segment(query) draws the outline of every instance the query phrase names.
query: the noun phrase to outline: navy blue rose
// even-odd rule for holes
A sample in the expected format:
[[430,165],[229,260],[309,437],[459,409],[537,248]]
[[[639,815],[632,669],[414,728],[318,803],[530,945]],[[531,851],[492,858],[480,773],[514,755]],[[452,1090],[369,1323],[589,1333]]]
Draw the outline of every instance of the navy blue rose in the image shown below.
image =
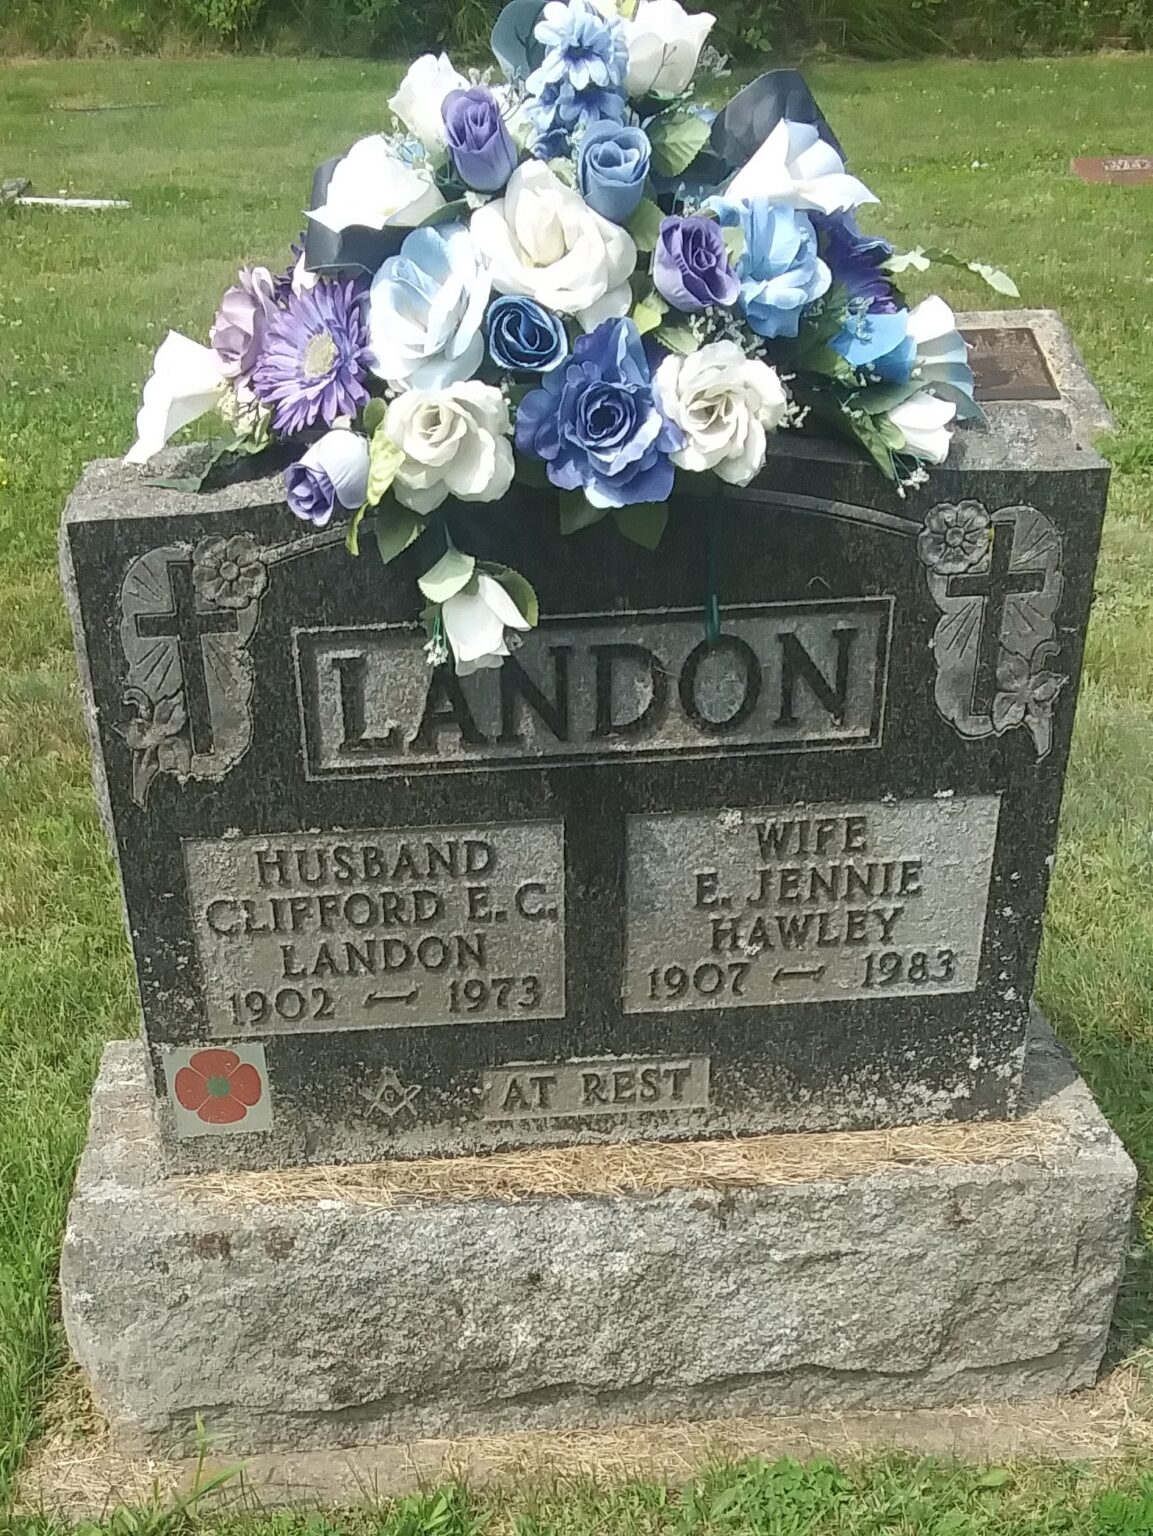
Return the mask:
[[607,320],[576,341],[569,363],[544,375],[541,388],[530,392],[520,404],[516,424],[517,450],[545,461],[550,482],[564,490],[582,490],[591,505],[608,508],[666,500],[673,488],[674,472],[669,455],[683,445],[682,433],[660,413],[653,391],[650,370],[638,330],[630,319]]
[[489,353],[498,366],[516,371],[546,372],[561,363],[568,354],[568,342],[563,324],[558,316],[527,297],[508,295],[495,299],[487,314]]

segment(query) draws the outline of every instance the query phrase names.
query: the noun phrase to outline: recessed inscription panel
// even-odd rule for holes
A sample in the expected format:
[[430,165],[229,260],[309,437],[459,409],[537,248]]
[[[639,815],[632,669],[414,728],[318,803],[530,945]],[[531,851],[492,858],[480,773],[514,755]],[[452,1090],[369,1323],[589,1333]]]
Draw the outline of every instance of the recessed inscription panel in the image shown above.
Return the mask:
[[721,636],[707,640],[700,610],[590,615],[540,623],[503,667],[458,679],[449,668],[428,668],[423,631],[401,625],[297,631],[294,635],[306,770],[310,777],[375,776],[425,763],[449,770],[492,759],[514,769],[542,759],[581,762],[681,753],[795,750],[809,746],[870,746],[880,742],[893,600],[880,597],[726,608]]
[[481,1083],[482,1118],[486,1120],[543,1119],[606,1114],[626,1115],[706,1109],[709,1105],[709,1057],[585,1059],[550,1063],[515,1063],[486,1072]]
[[969,348],[969,360],[974,376],[976,399],[980,402],[1059,401],[1061,396],[1036,333],[1030,327],[976,327],[963,333]]
[[627,828],[627,957],[623,993],[626,1012],[674,1011],[971,991],[976,988],[999,812],[999,796],[958,796],[925,800],[807,805],[758,810],[631,816]]
[[411,828],[192,840],[183,843],[189,903],[204,982],[209,1029],[230,1038],[278,1033],[560,1018],[565,1014],[563,823],[552,821],[507,825]]

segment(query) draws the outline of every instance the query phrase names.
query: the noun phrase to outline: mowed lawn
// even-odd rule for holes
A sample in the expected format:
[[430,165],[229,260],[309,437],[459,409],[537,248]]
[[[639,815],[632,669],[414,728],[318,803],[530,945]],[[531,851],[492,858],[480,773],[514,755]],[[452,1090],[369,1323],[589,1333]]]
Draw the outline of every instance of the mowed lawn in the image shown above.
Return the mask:
[[[151,353],[169,326],[203,337],[218,297],[242,259],[280,267],[299,227],[314,163],[384,123],[394,69],[364,61],[184,60],[0,64],[0,177],[30,176],[36,192],[127,197],[131,210],[96,214],[0,209],[0,1507],[63,1355],[53,1296],[57,1247],[101,1043],[135,1029],[135,1001],[112,868],[93,804],[68,628],[56,585],[55,542],[59,510],[85,459],[124,451]],[[1153,1226],[1153,504],[1153,188],[1084,187],[1067,173],[1071,155],[1150,151],[1143,133],[1153,121],[1153,57],[818,68],[811,75],[825,110],[883,205],[869,220],[899,242],[940,243],[1012,271],[1026,304],[1061,309],[1118,418],[1114,483],[1040,981],[1040,999],[1144,1173],[1144,1231]],[[731,1475],[717,1509],[650,1488],[601,1499],[583,1493],[519,1513],[515,1529],[817,1531],[1153,1531],[1153,1497],[1082,1490],[1073,1474],[1021,1471],[1012,1482],[922,1465],[884,1463],[840,1479],[827,1470]],[[1153,1298],[1139,1241],[1116,1330],[1115,1358],[1140,1357],[1153,1326]],[[442,1519],[426,1503],[395,1514],[396,1529],[477,1529],[482,1516],[452,1504]],[[991,302],[979,284],[943,271],[937,282],[960,308]],[[509,1510],[491,1517],[512,1530]]]

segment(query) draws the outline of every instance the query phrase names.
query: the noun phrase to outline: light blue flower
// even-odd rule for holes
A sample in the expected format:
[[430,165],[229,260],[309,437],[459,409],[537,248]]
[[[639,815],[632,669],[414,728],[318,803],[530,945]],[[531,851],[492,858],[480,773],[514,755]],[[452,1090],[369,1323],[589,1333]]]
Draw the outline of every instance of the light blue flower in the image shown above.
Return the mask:
[[625,224],[641,202],[651,162],[651,148],[647,136],[641,129],[602,121],[589,128],[582,139],[578,159],[578,183],[584,200],[597,212],[614,223]]
[[816,231],[808,214],[764,201],[732,203],[719,198],[709,200],[723,226],[738,227],[743,232],[745,247],[735,266],[742,285],[738,304],[752,330],[763,337],[796,337],[804,310],[827,292],[831,283],[830,269],[819,256]]
[[572,136],[601,121],[623,122],[625,108],[624,83],[628,67],[628,49],[621,20],[602,15],[588,0],[548,0],[535,27],[535,38],[545,49],[544,59],[526,80],[529,116],[536,131],[536,154],[566,153]]
[[911,377],[917,346],[909,332],[909,312],[902,308],[889,313],[870,311],[866,301],[855,300],[850,302],[842,328],[829,345],[849,362],[855,371],[872,381],[903,384]]
[[546,49],[541,65],[527,78],[526,87],[529,96],[540,96],[548,86],[558,86],[564,81],[577,93],[592,89],[621,91],[628,70],[628,50],[623,27],[619,19],[605,17],[587,0],[550,0],[544,7],[535,29],[535,37]]
[[405,238],[398,255],[385,259],[371,285],[368,316],[369,366],[376,375],[403,388],[438,389],[473,377],[484,356],[484,342],[481,326],[491,287],[487,269],[479,259],[468,229],[458,223],[416,229]]

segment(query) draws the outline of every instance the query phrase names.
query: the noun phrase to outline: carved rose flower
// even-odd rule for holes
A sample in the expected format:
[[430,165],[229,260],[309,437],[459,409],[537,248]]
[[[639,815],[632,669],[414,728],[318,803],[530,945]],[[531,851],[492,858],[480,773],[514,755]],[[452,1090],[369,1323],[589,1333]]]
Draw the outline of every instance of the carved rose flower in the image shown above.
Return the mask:
[[202,601],[222,608],[239,609],[256,600],[267,587],[267,570],[251,537],[246,534],[238,534],[229,539],[210,539],[201,541],[193,551],[193,579],[196,592]]
[[1045,643],[1037,648],[1031,659],[1006,651],[1002,652],[997,670],[998,690],[992,705],[992,724],[999,735],[1024,723],[1032,734],[1039,756],[1044,757],[1051,748],[1053,706],[1061,690],[1068,681],[1067,677],[1049,670],[1046,664],[1056,655],[1058,648],[1055,643]]
[[143,754],[146,759],[154,759],[158,771],[186,774],[191,766],[191,745],[183,734],[186,723],[186,712],[182,694],[178,692],[154,703],[140,689],[132,688],[125,693],[125,703],[137,710],[137,717],[121,729],[124,739],[132,751]]
[[940,504],[930,509],[918,538],[918,550],[923,564],[931,571],[940,575],[958,575],[974,568],[988,548],[989,515],[983,506],[975,501],[968,500],[955,504]]

